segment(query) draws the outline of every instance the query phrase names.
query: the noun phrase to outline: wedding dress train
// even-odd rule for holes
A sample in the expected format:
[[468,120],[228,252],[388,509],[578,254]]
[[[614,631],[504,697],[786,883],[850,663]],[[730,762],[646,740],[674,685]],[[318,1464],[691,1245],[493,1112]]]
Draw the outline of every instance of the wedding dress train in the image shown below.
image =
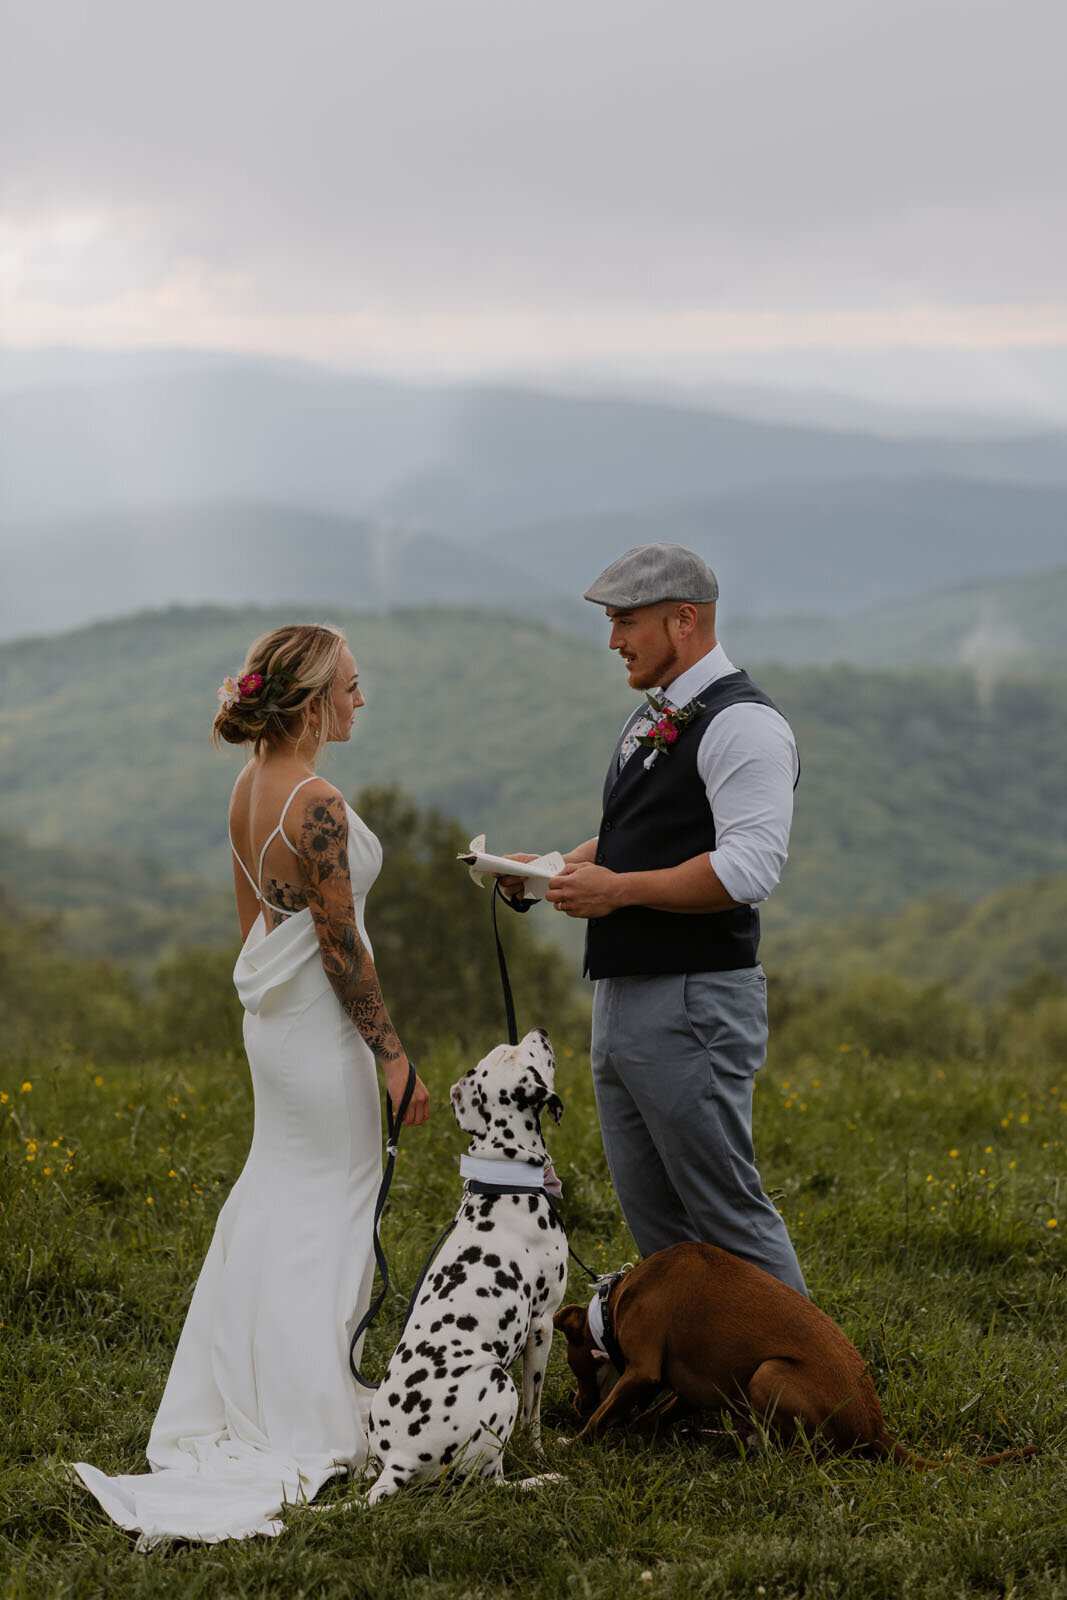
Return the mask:
[[[305,908],[268,934],[261,914],[239,955],[233,978],[245,1009],[244,1034],[255,1098],[254,1134],[246,1164],[222,1210],[196,1286],[146,1452],[153,1472],[110,1477],[84,1462],[74,1469],[116,1523],[142,1534],[142,1549],[169,1537],[205,1541],[281,1532],[281,1505],[310,1499],[336,1471],[363,1466],[367,1456],[366,1416],[372,1396],[358,1388],[349,1370],[349,1339],[370,1299],[373,1276],[372,1219],[381,1174],[379,1097],[374,1057],[341,1007],[324,973],[310,911]],[[370,949],[363,921],[364,899],[381,866],[381,849],[373,834],[349,807],[349,861],[358,930]]]

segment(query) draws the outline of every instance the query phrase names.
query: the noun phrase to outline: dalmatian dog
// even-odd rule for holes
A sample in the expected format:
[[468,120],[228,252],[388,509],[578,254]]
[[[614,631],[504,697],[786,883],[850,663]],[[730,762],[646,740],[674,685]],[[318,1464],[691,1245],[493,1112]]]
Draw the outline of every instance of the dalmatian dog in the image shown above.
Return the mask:
[[507,1369],[522,1355],[522,1416],[535,1444],[539,1442],[541,1393],[550,1350],[554,1314],[563,1298],[567,1260],[566,1236],[544,1188],[549,1159],[539,1124],[544,1109],[559,1123],[563,1103],[554,1091],[554,1056],[546,1032],[534,1029],[517,1046],[499,1045],[451,1088],[451,1104],[460,1128],[472,1136],[468,1154],[461,1159],[461,1175],[467,1179],[455,1226],[432,1265],[370,1410],[370,1450],[383,1464],[368,1497],[371,1504],[413,1482],[435,1477],[452,1464],[455,1471],[492,1479],[503,1478],[502,1453],[515,1425],[519,1398]]

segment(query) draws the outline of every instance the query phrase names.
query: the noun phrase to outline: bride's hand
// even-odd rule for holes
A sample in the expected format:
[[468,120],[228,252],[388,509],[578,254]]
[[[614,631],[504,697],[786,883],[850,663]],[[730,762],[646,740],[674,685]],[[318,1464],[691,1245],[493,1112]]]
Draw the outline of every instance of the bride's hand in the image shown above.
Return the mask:
[[[407,1086],[409,1063],[405,1056],[384,1064],[383,1073],[386,1089],[395,1111],[400,1104]],[[416,1073],[414,1089],[401,1126],[415,1126],[424,1122],[430,1114],[430,1102],[427,1088]]]
[[[493,874],[499,882],[501,891],[509,900],[521,897],[525,886],[525,879],[518,876],[508,876],[501,874]],[[535,860],[537,856],[527,853],[508,853],[507,858],[523,863]]]

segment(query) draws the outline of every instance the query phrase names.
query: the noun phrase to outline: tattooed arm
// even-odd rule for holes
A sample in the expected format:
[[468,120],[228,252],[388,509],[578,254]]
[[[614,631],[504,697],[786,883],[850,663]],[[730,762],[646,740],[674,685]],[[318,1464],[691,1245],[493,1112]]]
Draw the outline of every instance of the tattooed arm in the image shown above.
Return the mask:
[[[372,958],[359,934],[355,918],[347,856],[348,824],[344,801],[323,782],[306,799],[296,842],[302,882],[317,934],[323,968],[344,1010],[379,1061],[390,1098],[396,1107],[406,1086],[409,1063],[386,1007]],[[418,1078],[405,1119],[405,1125],[421,1123],[429,1114],[428,1093]]]

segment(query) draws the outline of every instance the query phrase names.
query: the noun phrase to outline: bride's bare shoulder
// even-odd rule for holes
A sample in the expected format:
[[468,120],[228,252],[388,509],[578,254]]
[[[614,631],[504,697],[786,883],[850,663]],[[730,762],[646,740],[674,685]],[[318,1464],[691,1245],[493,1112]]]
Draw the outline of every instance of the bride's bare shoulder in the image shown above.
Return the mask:
[[252,763],[247,763],[239,772],[232,787],[229,805],[229,812],[232,820],[234,815],[247,813],[252,792],[253,778]]
[[305,783],[294,798],[290,813],[298,822],[301,831],[308,835],[324,831],[331,835],[338,832],[347,833],[347,810],[344,798],[340,791],[327,780],[316,775],[311,781]]

